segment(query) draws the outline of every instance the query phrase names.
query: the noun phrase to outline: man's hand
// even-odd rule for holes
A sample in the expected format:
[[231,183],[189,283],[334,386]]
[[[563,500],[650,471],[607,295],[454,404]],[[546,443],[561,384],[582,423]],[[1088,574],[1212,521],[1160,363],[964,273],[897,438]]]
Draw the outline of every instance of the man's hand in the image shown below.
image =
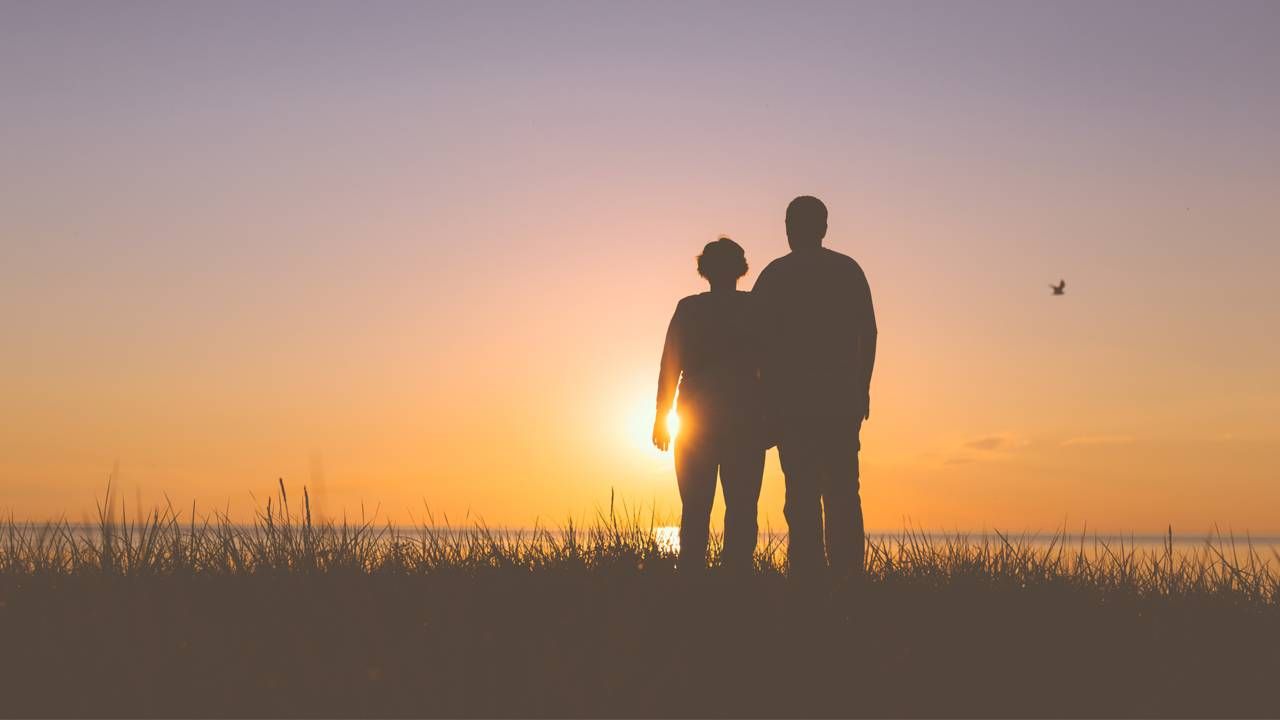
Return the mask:
[[652,440],[655,447],[659,450],[664,452],[667,451],[670,445],[670,434],[667,426],[665,414],[660,411],[656,415],[653,429]]

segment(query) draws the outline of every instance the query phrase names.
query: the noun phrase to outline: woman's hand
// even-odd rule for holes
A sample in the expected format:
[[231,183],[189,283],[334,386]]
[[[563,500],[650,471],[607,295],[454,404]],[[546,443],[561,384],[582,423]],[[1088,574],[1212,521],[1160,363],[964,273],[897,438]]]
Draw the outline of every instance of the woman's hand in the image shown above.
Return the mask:
[[664,452],[667,451],[670,445],[670,434],[667,426],[665,414],[659,411],[656,415],[653,429],[652,440],[655,447],[659,450]]

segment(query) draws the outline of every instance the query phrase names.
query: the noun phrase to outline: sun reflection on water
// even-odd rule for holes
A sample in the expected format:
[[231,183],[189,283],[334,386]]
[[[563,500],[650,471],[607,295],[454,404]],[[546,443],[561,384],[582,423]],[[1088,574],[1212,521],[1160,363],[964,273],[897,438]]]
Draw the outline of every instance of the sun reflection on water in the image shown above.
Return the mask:
[[654,539],[660,551],[666,553],[678,553],[680,545],[679,536],[679,526],[659,526],[652,529]]

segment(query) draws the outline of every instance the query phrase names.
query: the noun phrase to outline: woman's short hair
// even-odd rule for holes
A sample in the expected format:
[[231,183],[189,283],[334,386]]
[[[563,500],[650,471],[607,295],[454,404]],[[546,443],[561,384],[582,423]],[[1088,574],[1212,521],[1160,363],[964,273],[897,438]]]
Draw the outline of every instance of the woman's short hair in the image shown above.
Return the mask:
[[709,280],[716,279],[736,280],[746,274],[748,267],[743,248],[732,240],[726,237],[721,237],[716,240],[707,244],[697,259],[697,268],[699,275]]

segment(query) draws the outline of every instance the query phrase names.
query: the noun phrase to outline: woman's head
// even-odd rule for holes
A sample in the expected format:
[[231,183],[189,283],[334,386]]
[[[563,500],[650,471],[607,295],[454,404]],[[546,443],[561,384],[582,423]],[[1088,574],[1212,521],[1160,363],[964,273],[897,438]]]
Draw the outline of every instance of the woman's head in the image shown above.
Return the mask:
[[746,274],[748,267],[743,248],[727,237],[721,237],[715,241],[708,243],[697,259],[698,274],[714,284],[723,283],[733,283]]

